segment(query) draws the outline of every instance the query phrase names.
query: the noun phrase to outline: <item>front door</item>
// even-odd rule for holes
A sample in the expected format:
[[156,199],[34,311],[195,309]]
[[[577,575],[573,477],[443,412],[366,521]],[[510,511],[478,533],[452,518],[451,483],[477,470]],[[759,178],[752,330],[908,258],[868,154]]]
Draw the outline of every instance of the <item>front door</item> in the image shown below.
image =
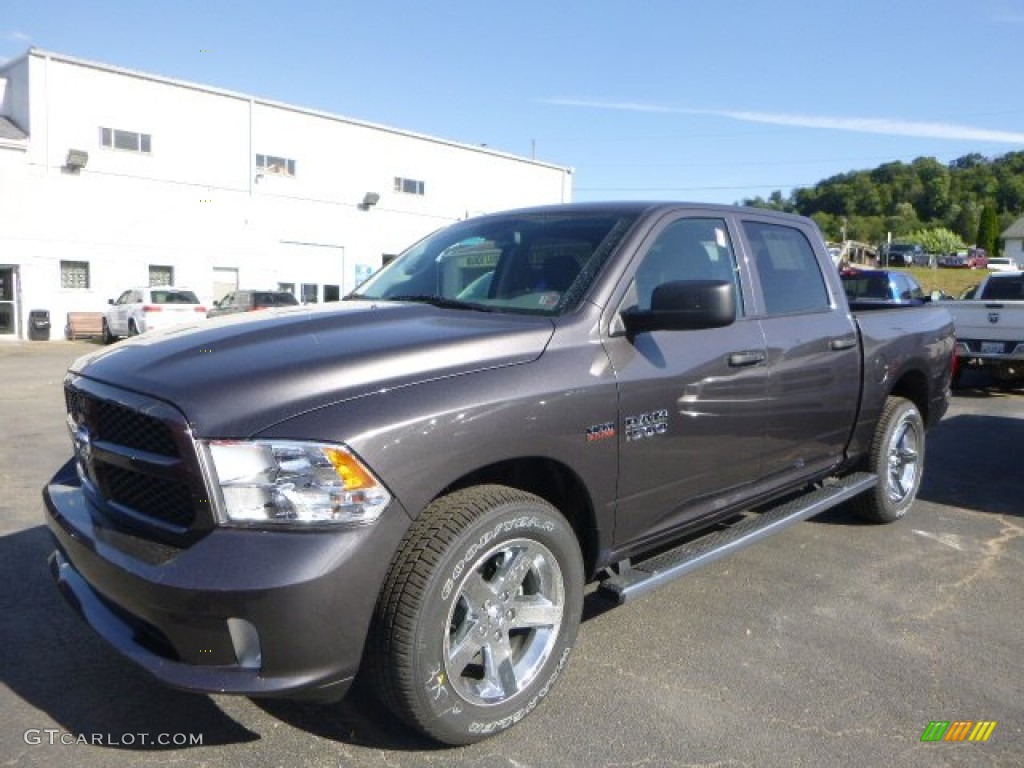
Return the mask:
[[239,286],[239,272],[237,268],[231,268],[215,267],[213,270],[212,301],[217,301],[222,299],[229,293],[236,291]]
[[759,474],[765,427],[764,401],[766,389],[765,346],[759,320],[746,317],[732,240],[725,219],[709,215],[670,218],[653,232],[621,307],[634,306],[648,310],[654,286],[680,280],[725,280],[733,282],[738,308],[738,319],[727,327],[687,331],[660,331],[640,333],[631,338],[613,333],[605,342],[619,386],[619,443],[620,463],[615,544],[647,540],[741,500]]
[[17,333],[17,320],[18,316],[16,280],[17,268],[10,266],[2,266],[0,270],[0,335],[13,335]]

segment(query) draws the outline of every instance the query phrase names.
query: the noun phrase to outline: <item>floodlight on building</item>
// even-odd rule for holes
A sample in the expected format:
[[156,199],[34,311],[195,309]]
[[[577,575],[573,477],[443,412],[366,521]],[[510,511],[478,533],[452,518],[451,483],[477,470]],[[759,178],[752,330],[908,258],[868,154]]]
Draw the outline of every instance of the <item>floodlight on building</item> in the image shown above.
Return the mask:
[[367,192],[364,197],[359,207],[364,210],[368,210],[379,202],[380,198],[379,194],[375,192]]
[[67,154],[65,166],[71,171],[75,172],[79,171],[87,165],[88,159],[88,152],[76,149],[69,149]]

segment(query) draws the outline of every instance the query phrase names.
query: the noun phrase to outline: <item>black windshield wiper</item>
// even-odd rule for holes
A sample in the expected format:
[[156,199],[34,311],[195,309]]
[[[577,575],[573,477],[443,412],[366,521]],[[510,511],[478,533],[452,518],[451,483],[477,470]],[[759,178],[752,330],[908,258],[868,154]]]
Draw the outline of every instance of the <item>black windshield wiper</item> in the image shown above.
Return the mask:
[[435,295],[423,294],[411,294],[407,295],[390,296],[379,300],[423,303],[442,308],[469,310],[485,312],[495,312],[494,308],[483,305]]

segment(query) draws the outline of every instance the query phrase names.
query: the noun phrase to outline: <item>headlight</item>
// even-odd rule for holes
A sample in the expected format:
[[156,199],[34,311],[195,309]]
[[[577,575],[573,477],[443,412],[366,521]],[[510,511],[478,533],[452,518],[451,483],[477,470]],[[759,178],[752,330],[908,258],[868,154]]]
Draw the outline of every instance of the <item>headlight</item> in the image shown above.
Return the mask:
[[392,498],[380,482],[354,455],[342,446],[308,442],[267,440],[249,441],[214,440],[205,442],[213,475],[213,484],[220,492],[219,506],[223,522],[263,524],[267,523],[304,524],[368,523],[376,520]]

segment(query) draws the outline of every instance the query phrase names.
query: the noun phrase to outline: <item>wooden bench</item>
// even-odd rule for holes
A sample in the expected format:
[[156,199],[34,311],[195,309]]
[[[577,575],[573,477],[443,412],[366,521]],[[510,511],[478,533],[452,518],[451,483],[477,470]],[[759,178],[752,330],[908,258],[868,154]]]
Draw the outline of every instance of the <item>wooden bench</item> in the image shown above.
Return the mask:
[[69,340],[102,337],[103,328],[104,312],[68,312],[65,330],[65,338]]

